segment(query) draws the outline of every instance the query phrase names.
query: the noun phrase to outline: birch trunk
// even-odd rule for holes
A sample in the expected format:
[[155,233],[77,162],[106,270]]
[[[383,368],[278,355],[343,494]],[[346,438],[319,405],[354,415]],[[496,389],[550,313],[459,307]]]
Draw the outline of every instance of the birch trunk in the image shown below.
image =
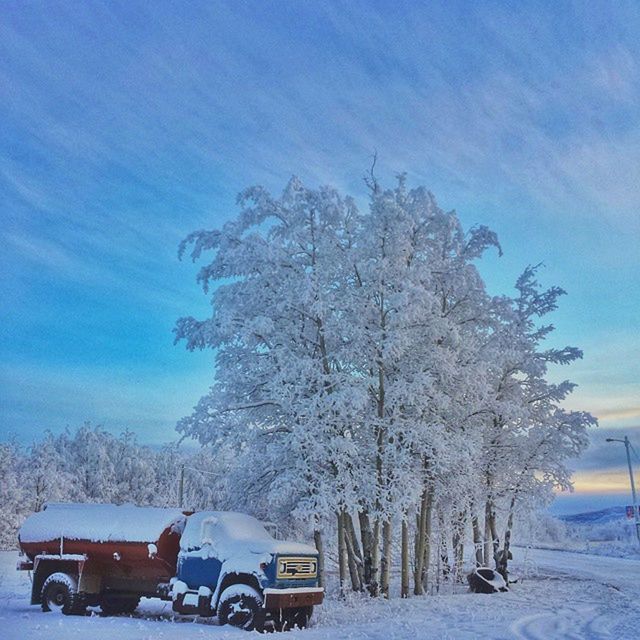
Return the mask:
[[357,589],[355,585],[354,590],[362,591],[365,585],[363,569],[363,557],[356,533],[352,517],[350,513],[345,513],[345,533],[347,541],[347,550],[349,554],[350,562],[350,571],[352,559],[355,571],[357,577],[355,582],[352,577],[352,584],[357,584]]
[[494,560],[495,560],[499,551],[500,543],[499,536],[497,530],[497,520],[496,516],[495,505],[491,505],[489,525],[491,536],[493,552],[493,556]]
[[473,536],[475,555],[475,562],[477,567],[483,566],[483,560],[482,537],[481,535],[478,517],[476,512],[472,510],[472,526]]
[[409,598],[409,584],[410,580],[409,563],[409,541],[408,524],[406,518],[402,520],[401,545],[401,598]]
[[443,579],[448,579],[451,571],[450,561],[448,549],[448,544],[447,537],[445,532],[444,527],[441,527],[440,542],[440,552],[441,570]]
[[427,509],[426,519],[425,540],[424,551],[422,561],[422,571],[421,580],[424,593],[428,592],[429,574],[431,554],[432,517],[433,505],[433,501],[431,497]]
[[338,533],[338,548],[339,582],[340,595],[344,595],[344,586],[346,579],[347,566],[346,555],[346,548],[343,512],[339,512],[337,515]]
[[366,511],[361,511],[359,514],[359,520],[362,545],[363,566],[364,586],[370,591],[373,572],[373,555],[372,551],[373,543],[373,537],[370,520]]
[[372,556],[371,569],[371,579],[369,587],[370,594],[376,598],[380,592],[379,578],[380,564],[380,523],[378,519],[374,523],[372,541],[372,551],[371,558]]
[[465,512],[459,512],[454,524],[452,538],[453,562],[454,564],[453,568],[455,579],[457,582],[461,581],[463,574],[464,552],[464,538],[466,514]]
[[496,561],[496,569],[502,576],[507,584],[509,583],[508,578],[508,562],[510,558],[510,543],[514,517],[514,511],[516,496],[514,495],[510,504],[509,514],[504,539],[504,548],[497,554]]
[[485,505],[484,533],[483,556],[483,565],[486,567],[491,567],[492,563],[493,545],[492,545],[490,524],[491,516],[491,503],[488,498]]
[[324,552],[322,536],[320,531],[316,529],[314,532],[314,541],[316,549],[318,552],[318,579],[320,588],[325,586],[325,577],[324,568],[325,564],[324,559]]
[[390,569],[392,558],[392,525],[389,520],[385,520],[383,524],[383,548],[381,562],[381,592],[384,597],[388,599],[389,595]]
[[351,515],[345,512],[343,515],[343,524],[348,566],[352,588],[353,591],[362,591],[362,584],[358,568],[358,562],[354,546],[354,540],[352,536],[352,531],[348,524],[351,520]]
[[414,595],[422,595],[424,592],[424,579],[423,581],[425,551],[427,544],[427,530],[430,517],[432,497],[432,490],[425,487],[423,491],[419,513],[417,517],[416,535],[414,555],[415,556],[414,575]]

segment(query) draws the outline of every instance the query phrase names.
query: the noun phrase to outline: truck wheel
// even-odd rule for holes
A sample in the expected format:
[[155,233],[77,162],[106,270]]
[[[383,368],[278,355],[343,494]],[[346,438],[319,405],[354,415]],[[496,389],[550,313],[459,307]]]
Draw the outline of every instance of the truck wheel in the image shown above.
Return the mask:
[[77,591],[77,582],[75,578],[65,573],[57,572],[50,575],[44,582],[41,593],[41,607],[44,612],[58,612],[67,615],[80,614],[84,612]]
[[228,624],[249,631],[256,629],[261,632],[263,624],[262,597],[254,588],[244,584],[233,584],[225,589],[222,593],[218,605],[218,618],[221,625]]
[[100,601],[100,606],[103,614],[107,616],[121,614],[132,614],[139,604],[141,598],[134,596],[103,595]]

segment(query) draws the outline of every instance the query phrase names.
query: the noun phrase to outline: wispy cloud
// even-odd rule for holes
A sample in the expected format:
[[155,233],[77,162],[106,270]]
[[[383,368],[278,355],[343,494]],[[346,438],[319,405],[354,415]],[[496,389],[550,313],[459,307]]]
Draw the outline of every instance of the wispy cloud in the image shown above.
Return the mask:
[[635,419],[636,421],[640,421],[640,406],[634,406],[618,409],[602,410],[598,412],[599,419],[602,421],[610,421],[624,419]]
[[584,472],[577,472],[574,476],[574,488],[576,493],[597,495],[606,494],[619,494],[622,496],[630,493],[629,475],[626,469],[621,468],[618,470],[611,470]]

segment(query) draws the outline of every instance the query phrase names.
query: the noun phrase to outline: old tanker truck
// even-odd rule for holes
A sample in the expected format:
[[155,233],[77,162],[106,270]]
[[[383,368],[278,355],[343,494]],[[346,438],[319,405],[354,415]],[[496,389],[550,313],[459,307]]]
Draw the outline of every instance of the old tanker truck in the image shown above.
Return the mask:
[[247,630],[273,628],[280,630],[307,625],[314,606],[322,603],[323,590],[318,583],[318,555],[314,546],[275,540],[257,519],[241,513],[208,511],[192,513],[177,509],[89,504],[50,504],[26,520],[19,533],[19,542],[24,559],[18,563],[18,569],[32,571],[31,604],[40,604],[44,612],[56,610],[66,614],[84,614],[88,607],[99,606],[104,614],[132,613],[142,597],[156,597],[173,602],[173,610],[178,613],[217,616],[221,624],[229,624]]

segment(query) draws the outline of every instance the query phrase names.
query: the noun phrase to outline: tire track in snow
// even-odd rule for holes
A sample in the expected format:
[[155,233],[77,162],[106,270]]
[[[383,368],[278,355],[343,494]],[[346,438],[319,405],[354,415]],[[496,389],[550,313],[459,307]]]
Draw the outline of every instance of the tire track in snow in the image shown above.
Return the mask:
[[587,607],[565,607],[523,617],[515,622],[511,628],[512,633],[520,640],[611,640],[616,637],[612,635],[611,620],[608,616],[602,614],[599,607],[591,606]]

